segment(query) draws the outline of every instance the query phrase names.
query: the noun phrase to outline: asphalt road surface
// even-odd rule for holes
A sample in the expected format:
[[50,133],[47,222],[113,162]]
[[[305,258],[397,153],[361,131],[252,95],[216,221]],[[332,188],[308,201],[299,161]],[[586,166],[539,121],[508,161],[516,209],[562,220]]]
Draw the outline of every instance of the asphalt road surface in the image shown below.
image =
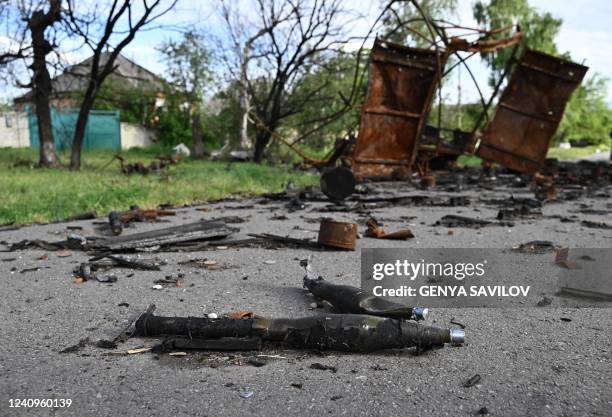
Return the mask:
[[[303,249],[229,248],[199,252],[140,254],[144,258],[156,257],[167,262],[160,271],[138,271],[116,268],[117,283],[107,284],[91,281],[75,284],[72,270],[89,256],[79,251],[60,252],[33,250],[0,253],[1,300],[0,305],[0,416],[284,416],[361,415],[468,416],[487,412],[492,416],[612,416],[612,377],[610,332],[612,319],[609,309],[560,307],[556,296],[549,307],[524,306],[510,309],[434,309],[426,323],[448,328],[452,319],[466,325],[466,344],[457,348],[449,346],[416,355],[413,348],[363,354],[298,351],[281,348],[267,348],[260,352],[188,352],[185,357],[147,352],[125,355],[109,354],[157,344],[159,340],[131,339],[111,351],[93,346],[99,335],[114,327],[133,312],[154,303],[160,315],[195,316],[246,309],[267,317],[298,317],[327,311],[310,307],[314,301],[300,285],[304,274],[297,261],[311,254],[318,273],[333,282],[359,286],[361,247],[439,247],[508,248],[533,240],[549,240],[560,246],[611,248],[612,230],[583,227],[580,220],[609,221],[612,208],[604,188],[597,197],[545,204],[542,219],[516,220],[514,227],[454,228],[452,234],[444,227],[432,225],[447,213],[494,220],[499,208],[479,203],[479,199],[506,198],[512,194],[532,197],[528,192],[500,186],[496,191],[461,191],[472,200],[466,207],[413,207],[397,206],[371,210],[389,231],[410,226],[416,238],[406,241],[384,241],[361,237],[354,252],[314,251]],[[289,212],[282,200],[260,204],[258,199],[222,202],[181,210],[166,223],[135,223],[125,234],[221,216],[238,216],[246,222],[233,225],[240,229],[237,237],[261,231],[303,238],[316,238],[320,216],[358,221],[361,233],[366,215],[352,212],[320,213],[325,202],[307,202],[306,209]],[[0,232],[0,240],[10,243],[26,239],[62,240],[69,232],[89,236],[103,233],[93,220],[24,227],[18,230]],[[70,407],[9,407],[22,399],[72,400]],[[153,290],[155,280],[180,273],[184,274],[182,285]],[[198,257],[216,261],[218,269],[205,269],[178,263]],[[473,386],[465,388],[464,383],[477,373],[482,378]],[[405,184],[394,191],[424,194]],[[314,362],[332,366],[336,371],[310,368]],[[274,214],[286,214],[287,220],[272,220]],[[248,361],[254,357],[265,365],[257,367]],[[559,217],[571,215],[574,221],[560,221]],[[433,190],[428,195],[454,195]],[[74,345],[72,352],[59,352]]]

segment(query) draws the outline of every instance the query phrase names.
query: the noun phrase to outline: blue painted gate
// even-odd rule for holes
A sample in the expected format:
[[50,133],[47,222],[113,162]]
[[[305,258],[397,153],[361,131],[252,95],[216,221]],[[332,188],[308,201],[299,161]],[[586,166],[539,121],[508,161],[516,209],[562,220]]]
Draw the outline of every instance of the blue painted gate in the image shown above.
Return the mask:
[[[120,111],[112,111],[92,110],[89,115],[86,131],[83,143],[83,150],[93,150],[100,149],[121,150],[120,123]],[[72,144],[78,113],[78,109],[70,109],[61,111],[51,108],[52,127],[57,151],[69,150]],[[39,148],[40,144],[37,119],[35,114],[31,111],[28,111],[30,142],[32,147]]]

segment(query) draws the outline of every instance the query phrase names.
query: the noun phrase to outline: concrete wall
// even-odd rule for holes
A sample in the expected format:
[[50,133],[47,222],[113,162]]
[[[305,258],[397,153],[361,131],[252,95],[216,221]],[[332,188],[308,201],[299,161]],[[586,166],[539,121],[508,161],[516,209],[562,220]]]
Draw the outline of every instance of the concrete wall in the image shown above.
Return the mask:
[[127,149],[135,147],[145,147],[154,143],[156,137],[156,133],[154,130],[143,127],[139,125],[121,122],[120,126],[121,134],[121,149]]
[[29,147],[30,143],[27,112],[6,112],[4,113],[0,113],[0,148],[5,147]]

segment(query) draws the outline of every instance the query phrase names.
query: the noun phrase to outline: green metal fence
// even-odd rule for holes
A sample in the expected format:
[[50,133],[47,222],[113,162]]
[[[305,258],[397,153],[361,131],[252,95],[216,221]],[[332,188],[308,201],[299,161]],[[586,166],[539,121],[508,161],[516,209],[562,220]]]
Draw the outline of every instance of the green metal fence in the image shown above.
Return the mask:
[[[89,115],[83,145],[83,149],[88,150],[100,149],[121,150],[120,124],[120,111],[112,111],[92,110]],[[59,111],[52,107],[51,112],[53,132],[57,151],[70,150],[72,144],[78,113],[78,109],[71,109]],[[38,148],[40,144],[37,119],[33,111],[28,110],[30,141],[32,147]]]

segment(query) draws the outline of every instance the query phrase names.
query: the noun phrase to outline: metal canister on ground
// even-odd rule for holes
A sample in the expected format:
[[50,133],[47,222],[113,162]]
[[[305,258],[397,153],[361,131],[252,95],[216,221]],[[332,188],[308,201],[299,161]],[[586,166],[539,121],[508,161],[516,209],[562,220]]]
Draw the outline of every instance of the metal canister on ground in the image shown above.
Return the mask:
[[357,235],[357,224],[352,222],[344,222],[338,221],[328,218],[323,218],[320,223],[320,227],[318,237],[318,243],[326,246],[350,250],[354,250],[355,248]]
[[422,176],[421,177],[421,185],[425,188],[430,188],[435,187],[436,183],[436,179],[435,175],[424,175]]

